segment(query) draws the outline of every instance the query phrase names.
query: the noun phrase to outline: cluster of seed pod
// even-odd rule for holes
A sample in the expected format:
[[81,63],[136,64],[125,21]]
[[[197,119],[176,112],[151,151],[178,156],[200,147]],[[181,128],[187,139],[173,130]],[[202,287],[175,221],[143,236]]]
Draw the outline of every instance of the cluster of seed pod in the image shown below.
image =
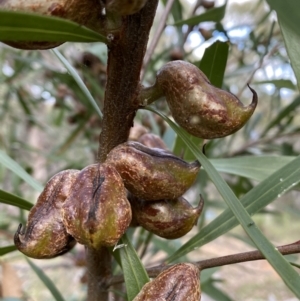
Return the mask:
[[[203,205],[202,199],[199,206],[194,208],[180,196],[193,184],[201,165],[197,161],[193,163],[187,163],[166,150],[158,148],[150,148],[138,142],[126,142],[113,149],[109,154],[105,163],[90,165],[81,170],[66,170],[59,173],[50,179],[35,206],[31,209],[25,231],[20,226],[15,235],[15,244],[20,251],[30,257],[37,258],[50,258],[63,254],[72,248],[76,241],[91,248],[97,249],[102,246],[111,246],[115,245],[130,225],[133,214],[137,223],[146,229],[162,237],[173,239],[185,235],[195,224],[201,212]],[[160,138],[149,135],[142,138],[145,144],[150,141],[153,146],[155,142],[163,145]],[[129,193],[130,203],[127,196],[127,189]]]

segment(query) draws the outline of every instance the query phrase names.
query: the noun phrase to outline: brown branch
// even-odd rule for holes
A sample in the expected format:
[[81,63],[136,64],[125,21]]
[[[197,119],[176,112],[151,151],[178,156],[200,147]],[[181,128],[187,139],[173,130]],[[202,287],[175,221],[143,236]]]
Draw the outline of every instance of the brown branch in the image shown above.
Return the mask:
[[[144,8],[138,13],[117,19],[117,23],[121,21],[120,28],[107,35],[110,41],[108,48],[107,79],[103,112],[102,131],[99,137],[98,162],[104,162],[109,151],[116,146],[126,141],[137,109],[139,105],[136,99],[140,89],[140,73],[150,31],[156,11],[158,0],[152,0],[147,2]],[[107,280],[110,276],[112,272],[111,267],[111,256],[107,248],[103,247],[99,250],[88,248],[86,253],[88,277],[88,301],[108,301],[108,290]],[[110,26],[114,27],[114,23]]]
[[[253,251],[241,253],[214,258],[204,260],[196,262],[191,262],[198,267],[200,271],[205,269],[227,265],[258,260],[262,260],[266,258],[260,253],[262,252],[258,251]],[[277,247],[278,251],[283,255],[286,255],[300,253],[300,241],[290,244]],[[146,269],[147,273],[148,273],[149,277],[153,278],[158,276],[161,272],[169,268],[174,265],[159,265],[159,266]],[[112,285],[124,282],[124,276],[122,275],[112,276],[108,281],[108,285]]]
[[98,160],[101,162],[105,161],[107,155],[111,149],[127,140],[130,128],[133,126],[133,120],[139,104],[136,100],[140,87],[140,73],[151,27],[155,14],[158,0],[150,0],[139,13],[127,16],[123,18],[123,24],[119,36],[113,36],[108,49],[107,81],[103,112],[103,122],[102,131],[99,138]]

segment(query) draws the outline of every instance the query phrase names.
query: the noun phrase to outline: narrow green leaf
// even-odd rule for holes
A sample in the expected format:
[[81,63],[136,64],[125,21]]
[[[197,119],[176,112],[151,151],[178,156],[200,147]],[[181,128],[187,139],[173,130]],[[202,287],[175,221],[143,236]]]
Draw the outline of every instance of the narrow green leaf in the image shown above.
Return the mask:
[[[281,277],[288,287],[294,292],[297,297],[300,297],[300,278],[298,274],[285,259],[282,255],[265,237],[253,221],[251,217],[239,200],[237,198],[228,185],[218,173],[204,155],[196,149],[198,148],[190,142],[184,130],[180,128],[172,121],[164,115],[149,107],[149,110],[156,113],[162,117],[184,141],[200,162],[215,185],[219,192],[238,221],[257,247],[276,271]],[[300,162],[300,158],[298,158]]]
[[283,88],[292,89],[290,90],[295,90],[296,88],[294,84],[291,80],[285,79],[279,79],[275,80],[272,80],[256,81],[252,83],[256,85],[273,84],[276,88],[280,89]]
[[43,186],[37,181],[28,174],[16,161],[11,158],[4,152],[0,150],[0,163],[13,172],[21,178],[36,190],[40,192],[43,190]]
[[26,257],[25,258],[30,266],[40,279],[48,289],[49,290],[56,301],[65,301],[65,300],[52,281],[41,269],[30,260]]
[[[298,88],[300,91],[300,63],[299,58],[300,40],[299,29],[300,23],[298,19],[298,28],[297,32],[293,31],[286,23],[282,18],[280,14],[278,14],[278,17],[279,23],[285,44],[287,52],[291,62],[291,65],[295,74],[297,81]],[[299,2],[298,5],[298,9],[297,9],[299,12]]]
[[0,40],[5,41],[45,41],[64,42],[68,41],[77,42],[102,42],[107,43],[107,38],[85,27],[71,21],[60,18],[44,16],[38,14],[18,12],[0,11]]
[[219,22],[222,20],[225,14],[226,7],[226,3],[222,6],[216,7],[208,10],[202,14],[188,19],[179,21],[173,24],[175,26],[180,26],[185,24],[188,25],[196,25],[202,22],[210,21]]
[[200,63],[199,67],[205,74],[213,85],[220,88],[222,87],[223,80],[227,62],[229,46],[228,42],[217,41],[214,43],[205,50],[203,57]]
[[9,193],[0,189],[0,203],[4,203],[10,205],[15,206],[22,209],[29,210],[32,208],[33,204],[32,204],[24,199],[17,196]]
[[121,243],[125,245],[118,250],[120,253],[122,266],[127,292],[128,301],[132,301],[142,288],[144,284],[150,281],[150,280],[146,271],[130,241],[128,239],[126,234],[121,238]]
[[95,100],[77,72],[64,56],[56,49],[52,49],[51,51],[53,52],[65,67],[74,79],[82,91],[86,96],[95,110],[98,114],[101,120],[103,116],[103,115]]
[[2,256],[6,254],[17,250],[15,246],[13,245],[9,246],[3,247],[0,248],[0,256]]
[[222,159],[211,159],[210,161],[213,165],[219,172],[223,172],[248,178],[259,181],[261,181],[265,179],[273,173],[287,164],[292,161],[296,157],[282,156],[244,156],[242,157],[238,157]]
[[296,40],[299,40],[300,34],[299,36],[300,20],[299,0],[290,0],[286,1],[280,0],[267,0],[267,1],[271,8],[272,9],[276,11],[278,19],[285,24],[286,27],[294,31]]

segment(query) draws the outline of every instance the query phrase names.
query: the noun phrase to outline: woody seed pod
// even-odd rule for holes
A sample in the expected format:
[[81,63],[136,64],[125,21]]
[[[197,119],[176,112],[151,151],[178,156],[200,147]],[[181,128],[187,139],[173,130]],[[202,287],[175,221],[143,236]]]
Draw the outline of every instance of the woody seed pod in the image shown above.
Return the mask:
[[139,294],[135,297],[133,301],[199,301],[201,298],[201,293],[199,275],[199,270],[195,265],[186,263],[179,263],[167,269],[162,272],[152,281],[145,284]]
[[174,200],[163,200],[151,202],[144,201],[132,196],[129,198],[132,208],[133,219],[141,226],[147,230],[161,237],[168,239],[175,239],[183,236],[189,232],[196,223],[202,211],[204,203],[203,199],[201,197],[199,204],[196,208],[192,207],[189,202],[182,197]]
[[[35,13],[41,15],[58,17],[72,21],[88,27],[92,29],[103,28],[103,17],[101,17],[101,12],[102,8],[101,1],[95,0],[58,0],[54,1],[42,0],[2,0],[0,3],[0,9],[3,10],[19,12]],[[7,44],[13,47],[23,49],[47,49],[56,47],[64,42],[34,41],[3,41]]]
[[73,186],[72,190],[63,207],[63,221],[68,233],[74,237],[76,241],[92,248],[97,249],[101,246],[112,246],[116,244],[129,226],[131,219],[131,208],[126,196],[126,190],[122,180],[115,168],[106,164],[94,164],[86,167],[80,172]]
[[127,189],[137,197],[146,200],[175,199],[182,195],[194,182],[200,168],[200,163],[196,161],[192,163],[188,163],[168,152],[161,149],[155,148],[151,149],[137,142],[126,142],[116,147],[108,154],[106,162],[115,167],[121,176]]
[[156,82],[153,86],[145,89],[141,93],[141,97],[151,102],[164,95],[168,104],[175,121],[189,133],[199,138],[210,139],[224,137],[233,133],[240,129],[249,119],[255,110],[257,103],[257,95],[255,91],[249,87],[253,95],[252,103],[249,106],[245,107],[236,96],[228,92],[213,86],[209,81],[203,72],[198,69],[195,65],[182,61],[174,61],[166,64],[157,72]]
[[14,237],[15,244],[18,250],[30,257],[39,259],[46,258],[51,258],[63,254],[71,249],[75,245],[75,241],[66,231],[61,219],[61,208],[66,199],[79,172],[78,170],[65,170],[52,177],[47,183],[36,204],[31,210],[29,214],[25,232],[21,231],[22,224],[20,225]]
[[107,0],[106,3],[106,7],[107,11],[115,13],[121,15],[129,15],[134,14],[141,10],[144,7],[148,0]]

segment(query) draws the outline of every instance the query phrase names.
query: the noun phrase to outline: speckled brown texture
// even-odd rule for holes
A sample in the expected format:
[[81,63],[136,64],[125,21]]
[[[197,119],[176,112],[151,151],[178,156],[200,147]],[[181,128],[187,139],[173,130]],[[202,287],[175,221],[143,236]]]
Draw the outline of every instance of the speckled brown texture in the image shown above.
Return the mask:
[[257,97],[256,93],[252,88],[253,98],[252,102],[247,108],[242,104],[236,96],[228,92],[212,86],[205,74],[198,69],[195,65],[182,61],[173,61],[164,65],[158,72],[155,86],[159,89],[163,91],[172,114],[176,122],[188,132],[194,136],[207,139],[220,138],[231,134],[237,131],[246,123],[253,113],[257,104]]
[[147,202],[139,199],[133,196],[128,197],[132,207],[133,219],[141,226],[147,230],[161,237],[168,239],[175,239],[183,236],[189,232],[196,223],[202,211],[204,203],[201,198],[199,205],[195,208],[192,207],[187,200],[182,197],[174,200],[163,200],[151,202]]
[[[42,15],[53,16],[70,20],[93,29],[99,29],[103,28],[103,16],[101,15],[102,7],[101,2],[97,0],[87,0],[83,1],[79,0],[58,0],[54,1],[40,0],[8,0],[0,3],[0,9],[12,11],[35,13]],[[63,42],[53,42],[39,41],[35,42],[27,41],[6,41],[5,43],[13,47],[23,49],[47,49],[56,47]]]
[[139,294],[135,297],[133,301],[200,301],[201,297],[201,293],[199,275],[199,271],[197,267],[191,264],[185,263],[179,263],[166,270],[161,273],[151,282],[145,284]]
[[73,184],[79,172],[78,170],[66,170],[57,174],[50,179],[46,185],[44,190],[39,197],[37,203],[31,210],[29,214],[25,232],[21,231],[21,226],[15,234],[14,240],[15,244],[19,251],[32,258],[51,258],[62,254],[70,250],[75,245],[75,241],[66,231],[61,219],[61,207],[70,193]]
[[126,195],[126,190],[122,180],[115,168],[106,164],[94,164],[88,166],[81,171],[76,180],[73,186],[72,192],[67,199],[63,207],[63,220],[68,233],[74,237],[76,241],[92,248],[97,249],[102,246],[112,246],[116,244],[128,227],[131,221],[131,208]]
[[157,148],[149,148],[137,142],[126,142],[116,147],[108,154],[106,162],[114,166],[121,176],[127,189],[137,197],[146,200],[174,199],[180,197],[185,191],[189,189],[195,180],[200,168],[199,162],[188,163],[168,152]]
[[106,0],[106,10],[120,15],[129,15],[134,14],[141,10],[144,7],[148,0]]

